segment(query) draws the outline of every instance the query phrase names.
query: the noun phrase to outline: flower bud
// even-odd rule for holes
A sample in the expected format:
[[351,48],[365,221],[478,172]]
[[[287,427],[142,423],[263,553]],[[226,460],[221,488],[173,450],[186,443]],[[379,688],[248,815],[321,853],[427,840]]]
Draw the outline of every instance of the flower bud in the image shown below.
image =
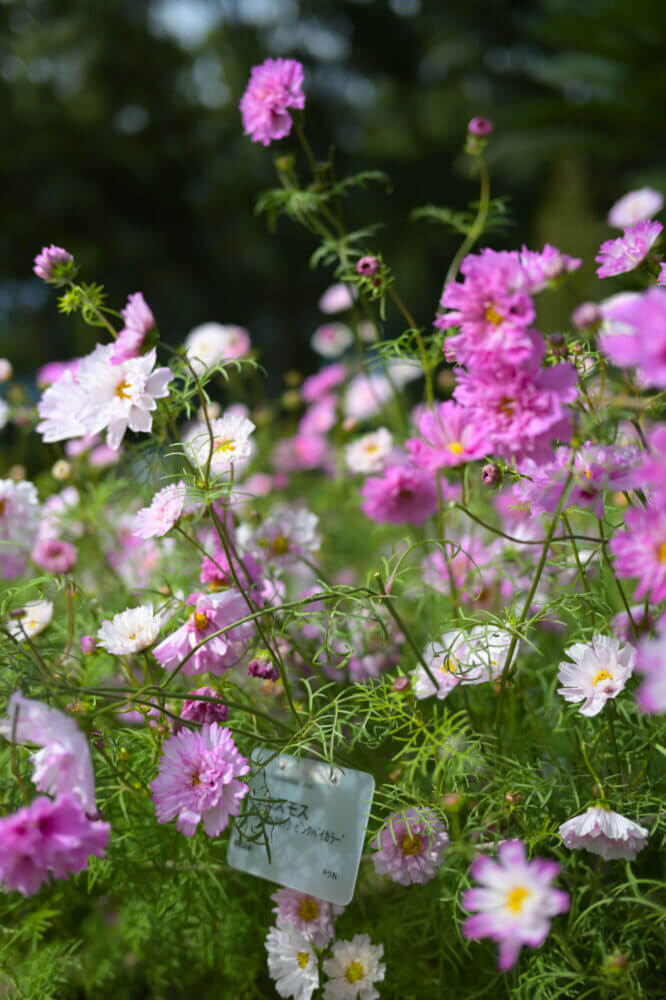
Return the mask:
[[35,257],[33,270],[35,274],[45,282],[58,286],[64,285],[75,276],[77,270],[73,256],[67,250],[53,245],[47,247],[43,247],[39,254]]
[[482,481],[485,486],[490,487],[496,487],[501,483],[502,477],[501,469],[494,463],[487,463],[482,469]]
[[521,793],[517,792],[506,792],[505,795],[505,799],[510,805],[514,805],[520,803],[523,797]]
[[468,132],[477,137],[485,137],[491,134],[493,130],[493,125],[488,119],[481,117],[473,117],[468,124]]
[[52,467],[51,471],[54,478],[59,481],[65,481],[71,476],[71,466],[69,462],[63,459],[61,459],[56,461]]
[[401,693],[409,689],[410,685],[410,678],[406,676],[399,676],[394,679],[393,687],[394,691]]
[[20,464],[17,464],[12,466],[9,470],[9,476],[12,480],[17,481],[23,481],[26,477],[26,467]]
[[362,276],[371,277],[377,273],[379,269],[379,261],[377,257],[369,255],[367,255],[358,259],[356,266],[357,273]]
[[571,321],[573,325],[580,329],[588,329],[596,327],[603,317],[598,305],[592,302],[584,302],[577,307],[573,312],[571,316]]
[[464,801],[463,796],[458,793],[449,793],[442,796],[442,803],[447,811],[457,813],[462,808]]
[[284,373],[284,380],[287,386],[291,388],[299,386],[302,381],[302,375],[298,370],[291,369]]

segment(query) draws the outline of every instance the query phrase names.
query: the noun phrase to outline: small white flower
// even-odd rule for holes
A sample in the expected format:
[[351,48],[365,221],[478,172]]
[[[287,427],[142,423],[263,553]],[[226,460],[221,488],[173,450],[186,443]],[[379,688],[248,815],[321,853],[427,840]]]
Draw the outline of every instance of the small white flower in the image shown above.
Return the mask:
[[53,613],[53,603],[47,600],[37,600],[31,602],[27,602],[23,607],[21,615],[13,618],[9,621],[7,628],[13,638],[19,641],[24,641],[26,637],[32,638],[44,631],[51,621]]
[[161,616],[153,614],[153,606],[151,604],[126,610],[114,616],[112,620],[104,619],[97,633],[98,644],[112,655],[126,655],[136,653],[150,646],[156,639],[162,623]]
[[403,360],[393,359],[388,362],[388,374],[390,379],[398,388],[402,388],[409,383],[423,377],[424,371],[420,362],[416,360]]
[[267,959],[270,976],[275,980],[276,990],[279,996],[286,998],[292,997],[296,1000],[310,1000],[314,991],[319,985],[319,974],[317,958],[313,951],[312,941],[291,923],[278,920],[277,926],[270,929],[266,938]]
[[335,322],[323,324],[316,329],[311,339],[311,345],[314,351],[326,358],[335,358],[342,354],[353,342],[353,334],[349,327],[344,324]]
[[[422,665],[418,667],[413,676],[413,689],[417,700],[436,695],[438,699],[444,699],[456,685],[475,685],[494,680],[503,674],[512,638],[509,632],[492,627],[475,626],[468,631],[454,630],[444,633],[440,640],[427,644],[422,657],[439,683],[436,688]],[[512,663],[518,652],[517,643],[512,654]]]
[[254,448],[251,436],[255,429],[254,423],[245,417],[227,411],[221,418],[211,421],[211,429],[213,436],[211,452],[211,439],[207,425],[196,425],[186,437],[184,443],[188,457],[194,466],[205,471],[210,455],[210,470],[213,475],[222,475],[229,472],[233,467],[235,472],[246,465],[253,455]]
[[662,209],[664,201],[662,193],[647,187],[627,193],[614,204],[608,213],[608,223],[612,226],[623,230],[640,222],[649,220]]
[[323,965],[324,972],[330,977],[324,986],[323,995],[325,1000],[375,1000],[380,995],[373,983],[384,980],[386,968],[380,960],[383,956],[383,945],[373,945],[368,935],[357,935],[350,941],[336,941],[332,949],[332,957],[325,959]]
[[347,466],[351,472],[361,474],[368,474],[381,471],[385,460],[393,446],[393,439],[391,434],[385,427],[381,427],[376,430],[364,435],[347,445],[345,452],[345,458]]
[[235,358],[247,353],[250,348],[250,340],[248,332],[244,328],[233,325],[225,325],[215,322],[209,322],[200,325],[191,330],[186,339],[185,344],[187,356],[196,374],[201,375],[219,362]]
[[560,826],[559,833],[565,846],[570,849],[584,849],[607,860],[616,859],[633,860],[636,856],[647,844],[648,830],[618,813],[599,807],[591,807],[583,814],[573,818]]
[[591,717],[599,713],[609,698],[614,698],[622,691],[634,668],[636,651],[630,644],[622,645],[616,638],[595,634],[590,644],[576,643],[565,650],[565,655],[575,662],[561,662],[559,666],[558,679],[562,685],[557,691],[569,702],[583,702],[579,713]]

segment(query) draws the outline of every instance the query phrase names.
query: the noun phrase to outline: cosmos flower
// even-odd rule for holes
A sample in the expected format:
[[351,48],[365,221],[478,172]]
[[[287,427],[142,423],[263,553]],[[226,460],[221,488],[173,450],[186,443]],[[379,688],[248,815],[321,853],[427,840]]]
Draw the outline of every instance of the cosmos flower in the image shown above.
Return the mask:
[[[205,686],[189,692],[190,697],[183,702],[180,714],[182,719],[199,723],[203,725],[215,722],[225,722],[229,715],[229,708],[221,702],[217,691],[211,687]],[[213,701],[202,700],[191,696],[202,696],[209,699],[217,699]]]
[[559,666],[558,679],[562,685],[557,691],[569,702],[583,702],[579,713],[589,717],[597,715],[602,709],[609,698],[615,698],[622,691],[633,672],[636,650],[629,644],[622,645],[618,639],[596,633],[590,643],[576,643],[564,650],[573,663],[562,661]]
[[348,373],[346,365],[340,361],[325,367],[319,372],[304,379],[301,388],[301,398],[308,403],[315,402],[345,381]]
[[559,831],[564,846],[570,849],[583,849],[600,856],[606,860],[617,859],[634,860],[637,855],[647,844],[648,830],[623,816],[604,807],[591,807],[583,814],[573,818],[560,826]]
[[413,807],[402,812],[393,813],[372,843],[373,851],[372,860],[377,874],[387,874],[394,881],[404,886],[416,883],[425,883],[435,877],[449,843],[449,838],[444,825],[432,811],[421,812]]
[[323,357],[329,359],[338,357],[345,352],[353,342],[353,335],[351,330],[346,324],[329,322],[319,326],[312,335],[310,343],[314,351]]
[[384,980],[386,968],[380,960],[383,956],[383,945],[373,945],[369,936],[365,934],[356,934],[351,941],[339,940],[333,944],[331,957],[324,959],[323,970],[329,978],[324,985],[323,994],[324,1000],[377,1000],[379,993],[373,984]]
[[6,578],[12,578],[21,574],[25,568],[28,554],[36,541],[40,520],[40,509],[37,491],[34,485],[28,481],[16,482],[11,479],[0,480],[0,575]]
[[176,524],[182,513],[186,494],[186,484],[181,479],[178,483],[169,485],[158,491],[154,496],[149,506],[145,507],[138,511],[135,518],[134,531],[137,536],[144,539],[164,536]]
[[625,512],[625,530],[616,532],[610,542],[610,549],[616,558],[615,571],[619,577],[638,577],[638,584],[633,597],[638,600],[646,596],[652,603],[658,603],[666,597],[666,510],[660,505],[651,504],[646,507],[632,507]]
[[305,95],[302,90],[304,78],[303,66],[297,61],[290,59],[272,59],[268,58],[260,65],[253,67],[248,85],[240,101],[244,132],[255,142],[268,146],[272,141],[283,138],[291,132],[292,119],[288,109],[302,109],[305,105]]
[[599,279],[614,276],[631,271],[638,267],[647,257],[651,248],[659,236],[663,228],[659,222],[641,221],[627,228],[621,237],[606,241],[601,246],[599,252],[595,259],[598,264],[597,273]]
[[559,871],[559,864],[539,857],[528,862],[524,844],[518,840],[508,840],[499,845],[497,862],[483,856],[476,858],[471,867],[470,874],[483,887],[468,889],[463,896],[464,909],[478,912],[464,920],[462,931],[464,936],[476,940],[487,937],[499,942],[499,967],[503,972],[515,965],[523,944],[535,948],[541,946],[550,930],[552,916],[569,910],[570,900],[566,892],[552,888],[551,883]]
[[248,785],[238,779],[249,772],[249,764],[237,749],[230,731],[214,723],[205,725],[198,731],[183,729],[171,736],[164,745],[157,776],[151,784],[158,822],[165,823],[177,817],[177,830],[187,836],[192,836],[201,821],[208,836],[218,836],[228,825],[230,817],[238,815],[241,801],[248,792]]
[[77,550],[71,543],[55,538],[38,541],[31,554],[32,561],[42,569],[55,574],[61,574],[69,572],[77,562]]
[[[510,633],[494,628],[478,625],[467,631],[453,630],[445,632],[439,640],[427,644],[423,653],[423,659],[438,683],[436,687],[422,664],[418,666],[413,677],[413,689],[417,699],[424,699],[435,694],[441,701],[459,684],[474,685],[494,680],[502,675],[506,666],[508,653],[512,640]],[[515,661],[519,646],[517,642],[513,650],[511,664]]]
[[287,888],[282,888],[271,894],[271,900],[277,904],[273,909],[278,927],[290,922],[318,948],[325,947],[334,936],[334,926],[337,918],[345,908],[307,894]]
[[636,692],[636,699],[639,706],[643,711],[653,714],[666,713],[666,616],[662,616],[657,623],[655,638],[645,637],[639,642],[637,654],[636,671],[643,676],[643,682]]
[[603,305],[604,322],[600,332],[599,341],[601,349],[614,364],[621,368],[635,368],[638,380],[643,387],[666,388],[666,290],[658,287],[653,287],[641,294],[629,294],[614,297]]
[[156,639],[162,623],[160,616],[154,614],[152,603],[126,610],[114,616],[112,620],[104,619],[97,633],[98,645],[103,648],[112,655],[121,656],[134,654],[149,647]]
[[346,311],[352,307],[357,294],[355,288],[349,284],[341,283],[337,283],[332,285],[323,293],[318,302],[318,306],[321,311],[326,314],[333,314]]
[[[153,651],[154,657],[164,669],[173,670],[187,659],[181,670],[186,675],[196,675],[207,672],[218,675],[236,664],[244,652],[247,640],[252,631],[252,623],[235,624],[248,615],[244,598],[236,591],[229,590],[218,594],[194,594],[190,600],[194,601],[193,610],[185,624],[160,643]],[[215,634],[225,629],[221,634]]]
[[20,613],[15,613],[6,626],[12,637],[18,641],[25,641],[26,637],[30,639],[38,635],[47,628],[52,618],[53,612],[53,603],[47,600],[28,601],[19,609]]
[[345,447],[345,461],[348,468],[354,474],[368,474],[382,471],[385,461],[393,448],[393,438],[390,432],[383,426],[358,438]]
[[35,257],[33,270],[35,274],[45,282],[59,286],[65,284],[67,280],[73,278],[76,272],[76,268],[73,256],[63,248],[52,244],[47,247],[43,247],[39,254]]
[[221,417],[211,421],[212,440],[206,425],[196,425],[184,441],[186,453],[192,464],[201,470],[206,470],[210,456],[210,470],[213,475],[223,475],[246,465],[253,453],[254,448],[251,436],[255,429],[254,423],[244,416],[228,412]]
[[197,326],[191,330],[185,340],[186,355],[196,374],[200,376],[219,363],[243,356],[249,352],[251,345],[249,334],[245,328],[234,325],[225,325],[215,322],[209,322]]
[[648,221],[656,214],[661,211],[664,202],[663,195],[659,192],[648,187],[644,187],[627,193],[616,202],[609,211],[607,220],[610,225],[616,228],[625,229],[634,226],[638,223]]
[[319,985],[319,971],[317,957],[313,950],[312,940],[292,923],[278,920],[277,926],[270,929],[265,940],[269,973],[275,984],[275,988],[279,996],[296,1000],[311,1000],[312,995]]
[[418,418],[418,428],[421,438],[408,439],[405,444],[411,462],[418,467],[432,472],[472,461],[484,456],[488,448],[488,439],[481,426],[470,422],[469,417],[465,410],[453,401],[448,401],[437,404],[433,409],[426,409]]
[[121,311],[125,324],[124,328],[120,331],[114,345],[114,351],[111,359],[113,364],[119,364],[132,358],[139,356],[146,337],[155,327],[155,319],[141,292],[137,292],[129,296],[125,308]]
[[438,511],[438,499],[436,482],[433,475],[420,469],[403,464],[387,466],[380,477],[371,477],[366,480],[360,491],[363,501],[360,509],[370,518],[381,523],[411,523],[419,525]]

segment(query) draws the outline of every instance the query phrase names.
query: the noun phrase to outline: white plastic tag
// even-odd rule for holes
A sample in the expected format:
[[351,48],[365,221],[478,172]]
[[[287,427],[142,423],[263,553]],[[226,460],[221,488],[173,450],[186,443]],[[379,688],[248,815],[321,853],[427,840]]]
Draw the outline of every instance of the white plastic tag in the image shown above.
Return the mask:
[[229,846],[227,861],[231,867],[339,905],[348,905],[353,896],[375,784],[371,774],[351,769],[331,768],[327,763],[281,754],[271,760],[274,752],[258,747],[250,756],[254,764],[268,763],[252,777],[243,816],[238,818]]

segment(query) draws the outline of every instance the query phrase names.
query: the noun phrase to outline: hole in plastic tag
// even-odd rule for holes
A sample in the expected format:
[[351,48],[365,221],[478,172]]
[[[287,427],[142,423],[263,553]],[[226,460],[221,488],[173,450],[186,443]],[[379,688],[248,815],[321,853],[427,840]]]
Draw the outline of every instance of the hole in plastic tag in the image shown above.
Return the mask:
[[352,769],[331,768],[327,763],[282,754],[277,757],[266,748],[256,748],[251,755],[252,770],[242,815],[237,818],[226,860],[231,867],[339,905],[347,905],[353,896],[375,785],[373,775]]

